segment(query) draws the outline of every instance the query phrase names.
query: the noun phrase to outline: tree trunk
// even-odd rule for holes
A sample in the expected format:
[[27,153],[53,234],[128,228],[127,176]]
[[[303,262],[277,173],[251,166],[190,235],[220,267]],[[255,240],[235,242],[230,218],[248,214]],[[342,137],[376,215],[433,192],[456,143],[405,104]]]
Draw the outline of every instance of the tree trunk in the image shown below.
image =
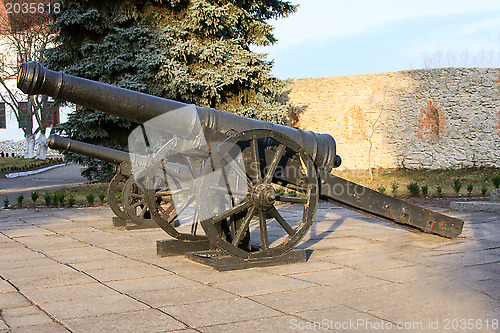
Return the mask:
[[371,164],[371,157],[372,149],[373,145],[371,139],[369,143],[370,143],[368,153],[368,165],[369,171],[370,181],[373,181],[373,173]]
[[35,154],[35,135],[31,134],[31,135],[26,136],[25,141],[26,139],[24,158],[34,158]]
[[36,159],[46,160],[47,150],[47,140],[45,136],[45,133],[42,132],[41,131],[37,140],[38,148],[36,156]]

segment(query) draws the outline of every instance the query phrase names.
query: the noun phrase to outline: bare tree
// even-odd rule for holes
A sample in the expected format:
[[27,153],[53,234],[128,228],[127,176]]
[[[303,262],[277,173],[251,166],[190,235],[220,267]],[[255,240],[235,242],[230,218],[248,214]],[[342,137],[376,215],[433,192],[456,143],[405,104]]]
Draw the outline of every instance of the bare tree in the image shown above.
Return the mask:
[[372,92],[370,99],[370,103],[376,111],[372,112],[367,112],[368,117],[355,117],[359,120],[356,121],[358,125],[360,134],[364,139],[368,141],[369,145],[368,152],[368,169],[369,173],[370,181],[374,181],[373,180],[372,155],[374,135],[380,125],[380,122],[385,104],[386,92],[386,87],[383,87],[383,98],[381,106],[377,108],[377,103],[374,102],[375,96],[375,92]]
[[[35,144],[39,144],[37,158],[45,159],[47,148],[46,137],[47,119],[46,115],[49,109],[46,96],[27,96],[19,92],[15,87],[15,79],[21,63],[31,61],[41,61],[45,50],[51,41],[51,36],[49,32],[50,17],[43,7],[43,1],[32,1],[37,4],[35,13],[27,13],[19,12],[0,15],[0,38],[3,48],[10,57],[6,57],[5,62],[0,74],[0,83],[3,88],[0,92],[0,99],[8,106],[23,130],[26,142],[25,153],[25,158],[33,158],[35,154]],[[39,137],[35,140],[37,133]]]
[[424,67],[428,69],[431,68],[439,68],[445,65],[449,67],[494,67],[495,55],[494,49],[480,49],[476,54],[471,54],[469,50],[465,49],[459,53],[449,50],[446,53],[447,60],[442,57],[442,51],[438,50],[433,53],[423,53],[423,59]]

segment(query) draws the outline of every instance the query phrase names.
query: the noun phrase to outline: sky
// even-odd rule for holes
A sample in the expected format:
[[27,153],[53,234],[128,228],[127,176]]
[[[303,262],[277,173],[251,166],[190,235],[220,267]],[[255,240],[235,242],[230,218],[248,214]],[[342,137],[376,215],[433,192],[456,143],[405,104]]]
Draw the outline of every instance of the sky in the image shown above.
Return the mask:
[[274,61],[273,74],[282,79],[291,78],[320,77],[405,70],[434,67],[500,67],[500,1],[496,0],[376,0],[292,0],[291,3],[300,5],[297,12],[288,17],[268,21],[274,28],[274,34],[279,41],[272,46],[252,48],[255,52],[268,53],[267,59]]

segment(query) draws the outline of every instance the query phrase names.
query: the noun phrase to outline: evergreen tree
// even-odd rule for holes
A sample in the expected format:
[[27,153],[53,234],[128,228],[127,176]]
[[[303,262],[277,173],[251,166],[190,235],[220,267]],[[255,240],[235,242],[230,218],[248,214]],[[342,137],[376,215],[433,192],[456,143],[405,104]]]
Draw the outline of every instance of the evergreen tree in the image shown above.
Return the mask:
[[[61,0],[61,11],[55,15],[54,29],[57,33],[56,47],[48,50],[46,65],[51,69],[62,70],[70,74],[130,89],[187,103],[224,110],[246,116],[282,123],[287,115],[287,105],[279,99],[285,84],[271,75],[272,62],[266,61],[263,55],[250,51],[250,45],[268,45],[276,42],[267,19],[285,17],[296,10],[296,6],[282,0],[155,0],[147,1],[79,0],[73,1]],[[95,111],[83,108],[72,113],[67,122],[58,127],[60,132],[73,139],[119,149],[126,149],[126,141],[129,133],[136,125],[124,120]],[[68,159],[88,165],[84,173],[87,177],[100,179],[110,174],[110,166],[84,157],[68,154]]]

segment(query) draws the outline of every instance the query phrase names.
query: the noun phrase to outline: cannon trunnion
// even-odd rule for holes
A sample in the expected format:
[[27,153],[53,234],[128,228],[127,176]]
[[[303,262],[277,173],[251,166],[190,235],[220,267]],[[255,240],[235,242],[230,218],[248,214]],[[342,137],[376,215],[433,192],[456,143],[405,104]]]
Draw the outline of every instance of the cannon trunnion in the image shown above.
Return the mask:
[[[29,94],[48,94],[54,98],[75,103],[141,124],[148,153],[127,153],[86,144],[55,136],[50,137],[49,144],[52,148],[70,151],[118,164],[128,171],[117,175],[114,187],[130,194],[130,206],[148,212],[153,220],[181,244],[204,244],[196,249],[211,247],[210,250],[189,255],[192,259],[209,264],[219,269],[244,268],[249,263],[261,265],[286,263],[305,259],[305,250],[293,250],[308,231],[313,223],[319,198],[324,200],[415,231],[423,231],[450,238],[458,236],[462,232],[463,221],[382,194],[332,175],[330,171],[342,162],[336,153],[335,140],[329,134],[319,134],[262,121],[255,120],[212,109],[190,106],[192,112],[183,112],[190,108],[182,103],[140,93],[48,70],[39,64],[33,62],[22,65],[18,78],[18,88]],[[168,132],[168,139],[156,146],[150,145],[151,133],[158,130]],[[287,213],[290,205],[301,207],[301,215]],[[220,264],[221,253],[233,258],[230,264]],[[143,139],[139,137],[129,142],[129,146]],[[125,186],[123,176],[133,180]],[[162,117],[168,117],[168,121],[155,121]]]

